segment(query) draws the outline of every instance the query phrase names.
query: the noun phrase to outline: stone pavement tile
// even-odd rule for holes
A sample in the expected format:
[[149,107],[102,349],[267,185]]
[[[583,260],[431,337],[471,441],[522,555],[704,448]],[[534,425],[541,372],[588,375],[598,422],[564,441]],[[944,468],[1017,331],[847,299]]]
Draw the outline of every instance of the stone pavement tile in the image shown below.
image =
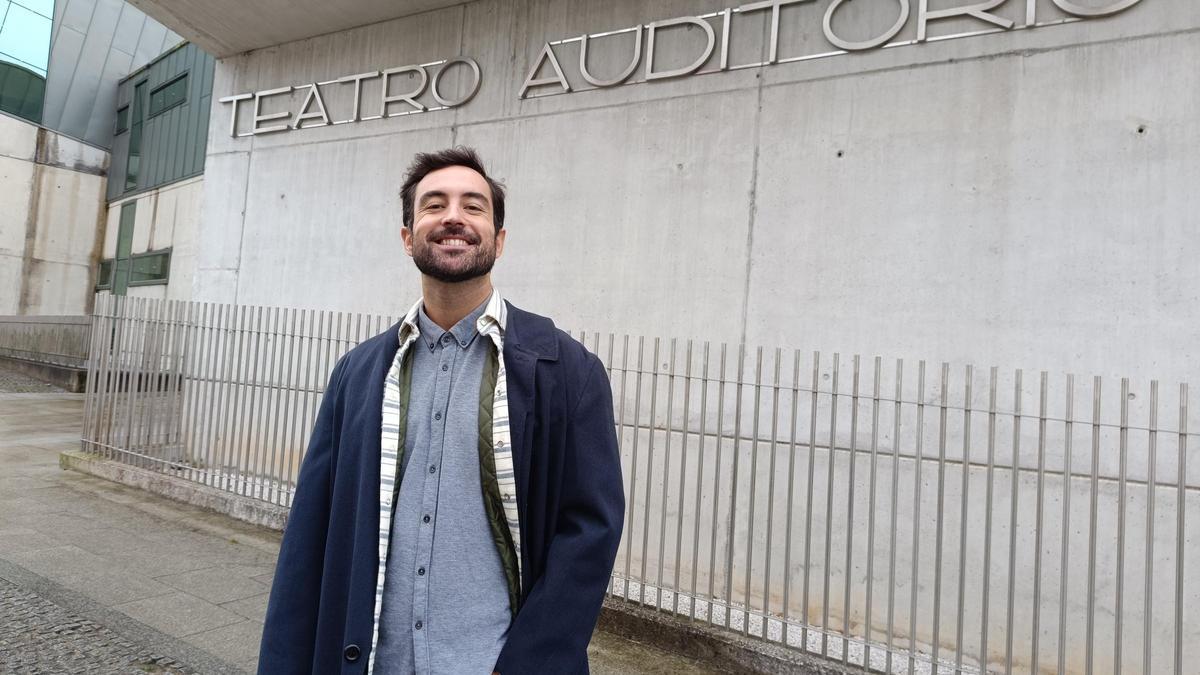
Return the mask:
[[178,574],[159,577],[159,581],[214,603],[218,604],[251,597],[259,595],[268,590],[263,584],[250,578],[233,574],[221,566]]
[[90,531],[99,528],[107,527],[107,524],[93,520],[84,515],[47,510],[43,512],[31,512],[8,514],[0,517],[0,522],[25,527],[36,530],[64,542],[69,542],[71,537],[85,534]]
[[270,584],[270,577],[273,576],[275,568],[274,558],[269,563],[261,564],[246,564],[226,563],[222,565],[229,572],[254,579],[264,575],[270,575],[266,583]]
[[140,537],[129,530],[110,527],[97,527],[89,531],[76,533],[69,538],[69,543],[90,552],[107,558],[125,551],[154,547],[154,543]]
[[[44,513],[47,509],[46,505],[42,502],[36,499],[25,496],[0,499],[0,512],[12,515],[30,513]],[[29,491],[23,491],[24,494]]]
[[[0,495],[7,497],[17,494],[24,490],[37,488],[43,486],[43,482],[35,476],[26,474],[8,474],[6,471],[6,475],[0,476]],[[6,457],[0,456],[0,464],[10,461],[14,462],[22,462],[22,459],[14,459],[10,460]]]
[[149,548],[140,548],[114,552],[108,555],[109,559],[115,563],[137,571],[144,576],[154,578],[207,568],[213,566],[213,560],[205,557],[167,550],[156,544]]
[[665,652],[616,636],[600,631],[595,631],[588,648],[590,671],[596,675],[624,675],[630,673],[638,673],[644,675],[673,675],[677,673],[686,673],[698,675],[715,675],[721,671],[706,667],[702,662]]
[[61,542],[53,539],[29,528],[12,527],[10,528],[0,528],[0,558],[13,554],[33,551],[60,546]]
[[215,628],[245,621],[243,616],[186,593],[177,592],[116,605],[111,608],[119,611],[140,622],[174,637],[181,637],[211,630]]
[[269,593],[263,593],[263,594],[239,600],[232,601],[221,605],[224,608],[234,612],[248,619],[264,622],[269,597]]
[[172,588],[140,575],[136,571],[116,566],[112,562],[74,546],[60,546],[5,556],[10,561],[30,571],[57,582],[88,597],[101,605],[108,606],[170,593]]
[[225,660],[237,663],[257,658],[263,627],[262,622],[252,621],[243,621],[216,629],[188,636],[182,639],[189,643],[211,653],[219,655]]
[[258,669],[258,658],[257,656],[252,659],[241,663],[240,667],[248,673],[257,673]]

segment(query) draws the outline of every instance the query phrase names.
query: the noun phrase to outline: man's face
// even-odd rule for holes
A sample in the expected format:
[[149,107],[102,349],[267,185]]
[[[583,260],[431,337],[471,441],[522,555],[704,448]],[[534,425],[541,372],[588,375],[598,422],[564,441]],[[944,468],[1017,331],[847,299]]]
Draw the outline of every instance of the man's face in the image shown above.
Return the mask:
[[496,232],[493,217],[492,193],[484,177],[468,167],[452,166],[428,173],[417,185],[414,198],[413,228],[402,228],[402,237],[405,249],[423,274],[444,283],[458,283],[486,275],[503,251],[505,231]]

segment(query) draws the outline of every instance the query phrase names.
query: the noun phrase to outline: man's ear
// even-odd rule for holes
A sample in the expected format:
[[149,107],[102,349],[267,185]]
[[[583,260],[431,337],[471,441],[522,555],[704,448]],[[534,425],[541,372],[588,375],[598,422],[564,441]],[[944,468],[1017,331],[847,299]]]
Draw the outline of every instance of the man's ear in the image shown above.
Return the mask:
[[406,226],[402,226],[401,233],[402,242],[407,255],[411,257],[413,256],[412,241],[413,235],[411,229]]
[[495,244],[496,252],[496,258],[500,258],[503,254],[505,238],[507,230],[502,228],[496,234],[496,240]]

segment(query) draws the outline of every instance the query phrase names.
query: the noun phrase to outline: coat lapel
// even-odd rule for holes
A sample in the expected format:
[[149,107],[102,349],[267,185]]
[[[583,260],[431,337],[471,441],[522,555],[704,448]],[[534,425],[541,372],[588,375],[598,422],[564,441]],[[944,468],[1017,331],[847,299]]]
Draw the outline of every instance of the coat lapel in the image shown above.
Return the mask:
[[553,323],[548,319],[522,311],[508,302],[504,346],[505,367],[507,371],[509,416],[514,456],[513,460],[517,483],[518,507],[521,519],[525,519],[530,469],[530,456],[533,440],[535,403],[537,392],[536,372],[538,360],[556,361],[558,356],[558,346]]

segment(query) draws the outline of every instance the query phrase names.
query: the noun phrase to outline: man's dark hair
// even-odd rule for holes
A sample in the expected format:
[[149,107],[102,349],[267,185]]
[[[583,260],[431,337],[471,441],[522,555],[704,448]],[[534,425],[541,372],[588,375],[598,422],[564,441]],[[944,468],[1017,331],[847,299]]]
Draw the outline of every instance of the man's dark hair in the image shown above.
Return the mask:
[[401,190],[403,223],[405,227],[411,229],[414,223],[414,204],[417,185],[429,173],[452,166],[462,166],[474,170],[484,178],[488,185],[492,194],[492,205],[495,227],[497,232],[503,227],[505,211],[504,203],[505,189],[503,184],[489,177],[477,152],[472,148],[463,146],[456,147],[431,153],[417,153],[409,167]]

